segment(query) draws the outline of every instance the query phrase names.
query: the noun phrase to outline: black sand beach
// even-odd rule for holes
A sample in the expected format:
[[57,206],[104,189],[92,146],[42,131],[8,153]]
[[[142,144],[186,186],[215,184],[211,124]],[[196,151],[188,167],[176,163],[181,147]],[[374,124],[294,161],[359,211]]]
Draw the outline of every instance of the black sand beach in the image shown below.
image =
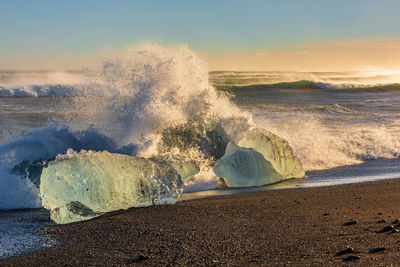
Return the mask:
[[[389,180],[377,182],[356,184],[342,186],[319,188],[278,190],[217,197],[179,202],[174,205],[139,208],[109,214],[93,220],[66,225],[50,226],[47,231],[56,237],[61,241],[62,245],[2,260],[0,264],[6,266],[74,266],[87,265],[116,266],[127,265],[176,266],[201,265],[205,266],[224,265],[244,266],[253,265],[294,265],[298,266],[311,265],[383,265],[400,262],[400,233],[394,230],[377,233],[400,216],[400,180]],[[354,252],[335,255],[348,246],[353,248]],[[356,224],[343,226],[350,219],[357,220]],[[378,247],[378,252],[370,251]]]

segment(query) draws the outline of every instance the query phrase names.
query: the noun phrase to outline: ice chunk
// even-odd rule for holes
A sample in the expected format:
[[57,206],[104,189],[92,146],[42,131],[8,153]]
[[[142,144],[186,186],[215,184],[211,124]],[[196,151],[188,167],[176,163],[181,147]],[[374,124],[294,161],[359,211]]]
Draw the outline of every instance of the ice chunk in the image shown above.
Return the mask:
[[289,179],[305,177],[305,172],[301,163],[294,154],[292,149],[286,140],[267,131],[259,128],[248,133],[247,136],[240,140],[237,145],[230,143],[228,146],[224,155],[216,164],[213,171],[220,177],[224,179],[225,184],[229,187],[244,187],[266,185]]
[[162,130],[161,135],[161,144],[159,148],[162,151],[169,151],[173,148],[179,148],[180,151],[185,152],[189,149],[197,149],[202,152],[205,156],[216,160],[222,157],[229,142],[229,138],[222,126],[221,123],[212,118],[203,117],[196,120],[192,120],[186,123],[170,126]]
[[133,207],[140,207],[161,204],[174,204],[183,191],[183,183],[181,177],[171,165],[165,162],[135,157],[119,154],[113,154],[106,151],[101,152],[83,151],[79,153],[68,151],[66,155],[58,156],[55,161],[49,162],[42,172],[40,184],[40,193],[44,207],[51,210],[51,218],[58,223],[66,223],[93,218],[103,213]]
[[194,176],[195,175],[200,172],[200,169],[196,162],[192,161],[186,161],[182,162],[169,162],[177,171],[181,176],[183,180],[187,180]]
[[242,147],[251,148],[262,154],[266,160],[270,162],[273,166],[276,172],[281,176],[283,180],[295,178],[305,178],[305,172],[303,167],[299,159],[295,155],[292,148],[286,140],[266,130],[262,129],[255,129],[248,134],[242,139],[237,144]]
[[228,187],[244,187],[259,186],[267,184],[275,183],[281,180],[281,177],[275,171],[271,163],[265,160],[262,154],[250,148],[239,147],[233,143],[229,143],[224,155],[217,163],[214,168],[214,172],[220,177],[224,179],[225,183]]

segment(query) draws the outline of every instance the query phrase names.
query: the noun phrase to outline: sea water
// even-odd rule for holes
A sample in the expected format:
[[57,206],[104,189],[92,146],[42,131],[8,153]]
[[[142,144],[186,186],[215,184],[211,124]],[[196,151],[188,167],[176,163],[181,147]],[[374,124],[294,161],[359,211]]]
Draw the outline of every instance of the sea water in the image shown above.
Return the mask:
[[[383,179],[399,178],[400,124],[400,71],[346,72],[209,72],[207,64],[186,46],[164,47],[151,44],[145,44],[130,48],[122,55],[104,59],[95,66],[78,71],[1,71],[0,79],[0,209],[42,208],[38,188],[30,180],[12,173],[13,168],[24,160],[38,162],[52,160],[59,154],[65,154],[68,149],[106,151],[147,158],[154,157],[184,161],[195,161],[200,163],[200,172],[191,179],[185,180],[184,192],[198,195],[229,194],[242,191],[233,189],[217,190],[219,180],[212,170],[213,159],[195,147],[160,149],[160,145],[165,138],[161,133],[164,129],[206,118],[212,118],[232,141],[239,141],[247,130],[253,128],[263,128],[287,140],[307,172],[305,181],[286,182],[280,186],[293,187],[326,186]],[[211,189],[206,193],[194,193]],[[269,186],[275,189],[280,185]],[[266,190],[260,188],[247,190]]]

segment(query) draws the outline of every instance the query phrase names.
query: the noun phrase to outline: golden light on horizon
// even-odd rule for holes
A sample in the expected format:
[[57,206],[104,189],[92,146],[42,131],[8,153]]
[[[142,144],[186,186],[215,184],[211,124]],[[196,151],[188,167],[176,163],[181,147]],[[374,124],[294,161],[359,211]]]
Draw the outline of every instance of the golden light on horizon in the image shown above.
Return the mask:
[[238,70],[243,71],[247,70],[254,71],[269,70],[312,71],[358,71],[381,70],[395,70],[400,69],[400,38],[370,38],[366,39],[342,41],[322,42],[298,45],[293,45],[272,49],[262,49],[255,51],[206,53],[202,53],[207,62],[208,61],[212,70]]

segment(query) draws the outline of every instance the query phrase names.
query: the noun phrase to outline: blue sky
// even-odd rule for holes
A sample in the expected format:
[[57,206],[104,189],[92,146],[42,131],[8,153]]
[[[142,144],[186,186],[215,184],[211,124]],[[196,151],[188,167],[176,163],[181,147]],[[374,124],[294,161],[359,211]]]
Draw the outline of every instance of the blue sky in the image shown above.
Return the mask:
[[74,56],[92,53],[104,48],[117,48],[147,40],[155,41],[162,44],[185,43],[197,51],[203,53],[255,51],[269,49],[275,49],[317,42],[352,40],[377,37],[390,38],[400,36],[400,0],[337,0],[333,1],[323,0],[219,0],[204,0],[200,1],[190,0],[146,0],[141,1],[111,0],[0,0],[0,60],[9,62],[14,57],[23,63],[22,57],[30,58],[44,56]]

